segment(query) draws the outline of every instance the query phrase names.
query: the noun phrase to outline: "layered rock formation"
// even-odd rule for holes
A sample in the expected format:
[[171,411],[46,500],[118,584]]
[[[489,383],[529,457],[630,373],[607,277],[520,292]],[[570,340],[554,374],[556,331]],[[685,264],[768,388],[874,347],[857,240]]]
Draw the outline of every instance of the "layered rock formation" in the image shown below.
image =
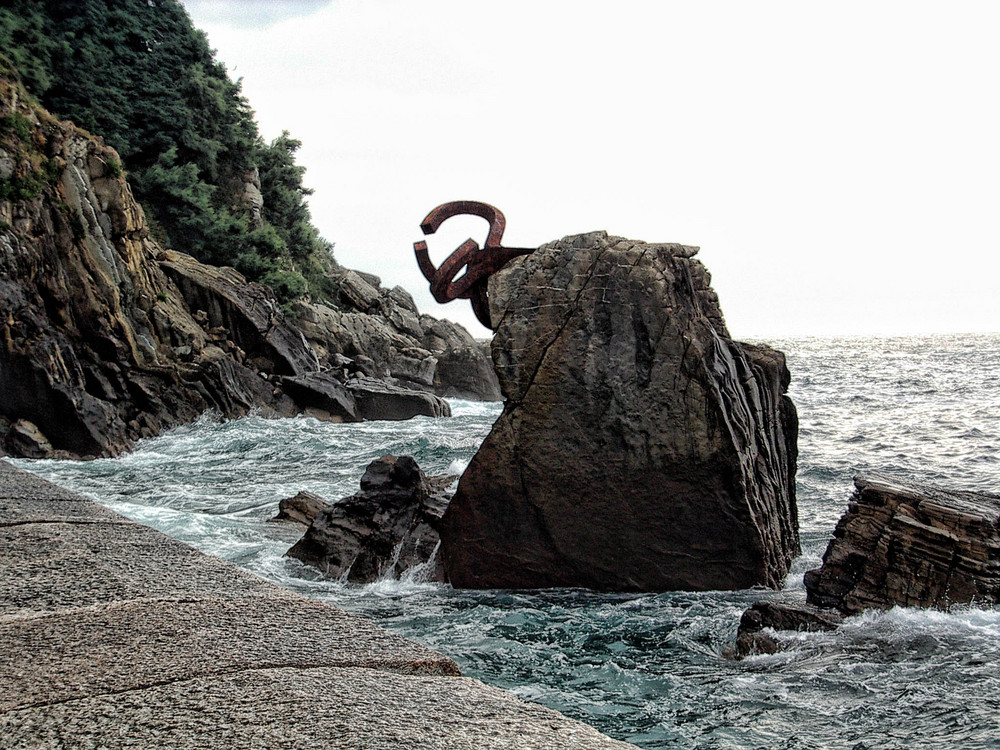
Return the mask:
[[562,239],[514,261],[489,280],[490,313],[497,326],[492,350],[506,404],[503,413],[467,469],[442,523],[442,554],[449,581],[462,588],[580,586],[606,590],[734,589],[756,585],[779,586],[799,548],[794,488],[797,426],[796,410],[785,394],[790,377],[781,352],[734,342],[729,337],[706,269],[692,257],[697,248],[624,240],[601,232]]
[[804,577],[808,604],[794,601],[757,602],[743,614],[737,634],[735,655],[741,657],[756,653],[773,653],[782,647],[781,631],[809,631],[834,629],[845,617],[871,608],[888,610],[894,606],[945,608],[954,605],[980,604],[991,605],[1000,602],[1000,495],[950,490],[881,476],[855,477],[855,492],[830,541],[820,568],[807,572]]
[[164,250],[150,238],[143,212],[133,199],[116,153],[97,138],[56,120],[33,104],[17,83],[0,77],[0,451],[25,456],[91,457],[129,450],[135,440],[190,421],[210,409],[230,418],[255,410],[267,416],[288,416],[304,412],[335,421],[448,415],[448,405],[433,392],[493,398],[493,390],[456,392],[437,366],[457,356],[483,357],[479,346],[461,328],[418,316],[405,291],[385,291],[355,272],[338,271],[373,298],[368,301],[342,284],[342,297],[368,306],[365,312],[304,305],[300,329],[283,313],[269,289],[247,281],[232,269],[207,266],[182,253]]
[[855,479],[855,490],[846,513],[839,521],[820,568],[806,573],[804,579],[810,604],[834,608],[848,615],[870,608],[888,609],[895,605],[943,608],[951,605],[975,603],[994,604],[1000,602],[1000,495],[947,490],[922,484],[875,476]]
[[382,288],[378,277],[344,269],[334,271],[334,282],[338,285],[340,310],[326,304],[301,303],[296,307],[297,325],[317,353],[324,368],[339,369],[348,358],[351,371],[386,381],[396,386],[425,391],[444,397],[489,401],[501,400],[499,385],[488,352],[462,327],[454,323],[420,314],[408,292],[398,286],[388,290]]
[[[398,578],[406,571],[425,565],[424,580],[443,580],[435,555],[439,542],[439,524],[450,497],[446,490],[456,477],[446,476],[427,478],[411,457],[388,455],[371,463],[361,479],[361,491],[334,504],[316,507],[315,502],[309,502],[310,510],[316,508],[306,535],[288,551],[287,555],[319,568],[327,576],[356,583],[368,583],[386,576]],[[292,516],[291,508],[284,515]]]

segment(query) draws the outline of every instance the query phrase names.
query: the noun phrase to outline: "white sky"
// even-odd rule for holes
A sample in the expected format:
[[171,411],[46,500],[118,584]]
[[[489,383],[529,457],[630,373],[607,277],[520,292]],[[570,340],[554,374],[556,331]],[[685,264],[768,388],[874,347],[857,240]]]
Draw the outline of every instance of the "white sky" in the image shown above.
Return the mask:
[[[300,141],[313,218],[343,265],[379,274],[387,288],[400,283],[413,294],[422,311],[462,322],[476,335],[485,335],[464,299],[443,307],[434,304],[411,251],[424,215],[441,202],[463,199],[491,202],[507,215],[506,246],[534,246],[571,234],[600,229],[630,238],[700,245],[731,331],[736,337],[1000,331],[1000,2],[788,2],[697,0],[643,2],[420,0],[184,0],[184,5],[234,77],[241,77],[265,139],[287,130]],[[437,264],[470,235],[484,242],[486,222],[455,217],[427,241]]]

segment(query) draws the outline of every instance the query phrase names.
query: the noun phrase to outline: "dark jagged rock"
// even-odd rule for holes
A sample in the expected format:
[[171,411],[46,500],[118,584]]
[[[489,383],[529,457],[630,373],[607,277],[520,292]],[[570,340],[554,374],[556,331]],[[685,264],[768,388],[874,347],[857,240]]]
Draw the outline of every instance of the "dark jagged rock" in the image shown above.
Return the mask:
[[458,587],[497,588],[580,586],[606,590],[735,589],[757,585],[780,586],[799,547],[794,489],[797,427],[795,408],[785,394],[789,379],[782,354],[765,347],[739,344],[729,338],[706,268],[692,258],[697,248],[623,240],[602,232],[566,238],[510,263],[489,281],[490,311],[497,324],[492,351],[506,403],[502,414],[464,474],[442,523],[442,557],[450,581]]
[[928,485],[879,476],[855,478],[855,489],[846,514],[841,518],[823,558],[822,567],[806,573],[805,580],[809,603],[851,614],[870,608],[888,609],[895,605],[943,608],[957,604],[1000,602],[1000,495],[942,489]]
[[835,610],[823,609],[806,604],[785,602],[757,602],[743,613],[739,626],[736,641],[736,656],[740,658],[754,654],[772,654],[781,650],[780,638],[765,631],[827,631],[835,629],[844,618]]
[[301,524],[302,526],[309,527],[317,515],[321,512],[332,508],[331,504],[318,495],[307,491],[301,491],[294,496],[279,501],[279,511],[277,515],[269,520],[273,522],[289,522]]
[[425,573],[427,580],[442,580],[435,556],[439,541],[438,528],[449,498],[445,490],[455,477],[426,477],[411,457],[388,455],[370,463],[361,480],[361,491],[334,504],[317,513],[305,536],[288,551],[287,555],[319,568],[328,576],[358,583],[367,583],[388,575],[398,578],[406,571],[419,565],[430,565]]

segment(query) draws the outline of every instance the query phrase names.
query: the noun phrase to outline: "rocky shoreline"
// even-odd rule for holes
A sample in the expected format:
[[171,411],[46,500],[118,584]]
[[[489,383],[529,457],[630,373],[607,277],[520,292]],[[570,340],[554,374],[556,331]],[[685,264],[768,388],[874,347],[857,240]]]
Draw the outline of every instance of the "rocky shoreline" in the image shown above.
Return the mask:
[[495,400],[500,397],[493,369],[481,345],[458,325],[420,314],[405,289],[383,289],[377,277],[336,267],[331,271],[337,299],[326,304],[303,302],[284,312],[269,289],[247,281],[233,269],[209,266],[156,242],[121,170],[118,155],[98,138],[55,118],[36,106],[16,81],[0,77],[0,118],[17,118],[27,132],[9,133],[0,141],[4,178],[41,171],[37,193],[0,202],[0,452],[16,456],[76,458],[116,455],[129,449],[136,440],[194,420],[208,410],[233,418],[253,411],[270,416],[309,415],[334,422],[447,415],[448,407],[442,396]]

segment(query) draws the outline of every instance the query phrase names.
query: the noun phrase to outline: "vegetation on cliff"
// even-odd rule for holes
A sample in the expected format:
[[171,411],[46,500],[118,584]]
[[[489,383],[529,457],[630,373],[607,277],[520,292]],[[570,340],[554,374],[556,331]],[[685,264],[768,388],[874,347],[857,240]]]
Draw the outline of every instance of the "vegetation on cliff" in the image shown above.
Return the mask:
[[[259,135],[250,106],[214,55],[203,32],[196,30],[178,0],[14,0],[0,7],[0,51],[19,72],[24,85],[47,109],[104,138],[120,155],[135,195],[144,206],[154,233],[166,244],[209,263],[233,266],[249,278],[269,284],[286,304],[306,294],[322,298],[330,294],[325,271],[334,265],[330,246],[312,226],[302,179],[304,168],[295,164],[295,152],[301,144],[286,133],[268,144]],[[3,182],[3,199],[23,199],[37,191],[35,181]],[[17,121],[1,124],[16,131]]]

